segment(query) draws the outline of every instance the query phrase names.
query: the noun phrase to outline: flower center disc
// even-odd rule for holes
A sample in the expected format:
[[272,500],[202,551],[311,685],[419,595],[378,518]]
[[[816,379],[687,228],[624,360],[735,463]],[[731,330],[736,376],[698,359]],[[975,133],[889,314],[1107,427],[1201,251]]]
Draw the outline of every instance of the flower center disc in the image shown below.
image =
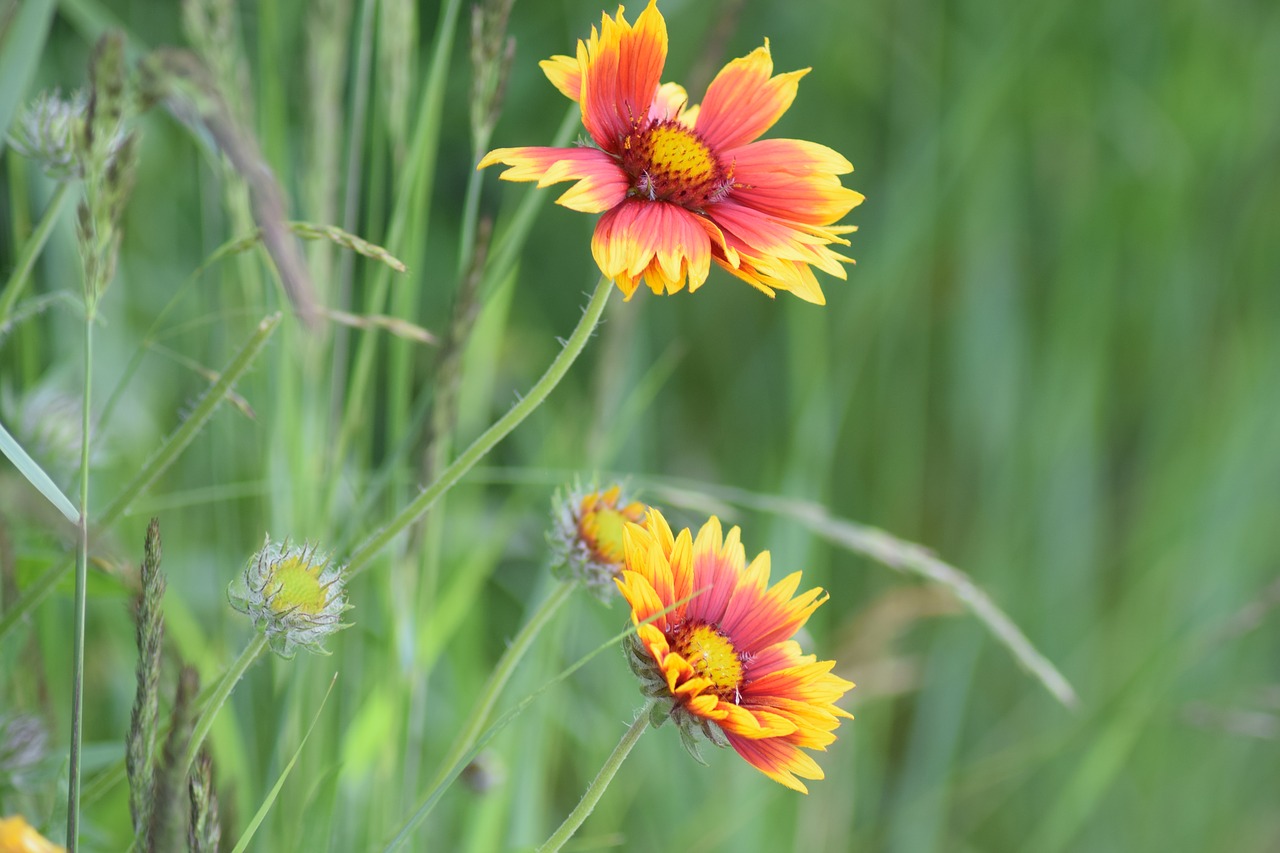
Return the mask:
[[314,566],[294,556],[284,561],[273,570],[271,578],[271,587],[279,587],[279,592],[270,599],[271,608],[278,612],[284,612],[288,610],[297,610],[309,615],[315,615],[323,611],[326,603],[326,591],[319,582],[319,576],[322,566]]
[[650,200],[662,200],[696,209],[723,196],[729,185],[725,172],[712,152],[694,131],[676,121],[668,120],[650,125],[627,138],[623,145],[622,166],[632,178],[632,196]]
[[618,511],[608,506],[599,506],[584,515],[579,527],[580,534],[596,554],[606,562],[613,563],[621,563],[624,556],[623,531],[626,518]]
[[698,675],[711,681],[715,692],[724,698],[732,697],[740,686],[743,672],[741,661],[730,640],[708,625],[687,625],[677,629],[670,640],[673,650],[688,662]]

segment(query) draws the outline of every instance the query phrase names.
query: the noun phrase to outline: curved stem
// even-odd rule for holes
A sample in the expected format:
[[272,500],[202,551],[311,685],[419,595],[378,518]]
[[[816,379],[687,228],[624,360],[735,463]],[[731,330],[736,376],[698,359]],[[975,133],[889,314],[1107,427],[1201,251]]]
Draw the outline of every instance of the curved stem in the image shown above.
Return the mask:
[[635,720],[622,738],[584,794],[577,806],[542,846],[538,848],[538,853],[555,853],[567,842],[591,813],[623,762],[640,737],[650,727],[649,712],[653,704],[651,699],[637,712]]
[[363,543],[350,557],[347,568],[348,576],[353,577],[365,570],[372,558],[394,538],[428,511],[432,505],[499,442],[544,402],[582,351],[599,321],[613,287],[612,280],[602,275],[578,324],[560,352],[538,381],[523,398],[479,437],[440,474],[435,481],[406,506],[384,527]]
[[235,686],[251,665],[267,647],[266,633],[256,632],[253,640],[225,674],[203,708],[195,724],[183,763],[180,778],[185,779],[210,729],[217,714],[226,701]]
[[453,748],[441,763],[439,773],[431,786],[432,790],[444,784],[451,770],[471,750],[479,736],[483,732],[498,698],[516,667],[531,645],[534,639],[558,609],[563,605],[578,586],[577,582],[562,582],[557,584],[509,645],[494,668],[468,718],[467,728],[454,740]]

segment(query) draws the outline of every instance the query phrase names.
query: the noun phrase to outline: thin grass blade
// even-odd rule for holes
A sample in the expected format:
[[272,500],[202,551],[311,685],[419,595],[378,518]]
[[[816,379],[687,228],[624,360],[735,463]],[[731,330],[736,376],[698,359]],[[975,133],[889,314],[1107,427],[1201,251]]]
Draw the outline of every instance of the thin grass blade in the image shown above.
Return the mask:
[[291,772],[301,752],[321,715],[338,677],[335,672],[328,689],[311,723],[290,760],[283,770],[234,848],[232,853],[244,853],[257,830],[266,816]]
[[14,465],[23,476],[73,524],[78,524],[80,515],[74,504],[57,486],[49,476],[6,429],[0,423],[0,450]]

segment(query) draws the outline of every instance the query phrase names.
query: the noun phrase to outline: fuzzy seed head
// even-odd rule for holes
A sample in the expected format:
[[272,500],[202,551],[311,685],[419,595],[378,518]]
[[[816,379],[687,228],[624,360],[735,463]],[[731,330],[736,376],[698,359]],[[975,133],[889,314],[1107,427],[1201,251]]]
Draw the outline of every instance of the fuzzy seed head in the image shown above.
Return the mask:
[[77,93],[68,99],[61,98],[59,92],[43,93],[23,110],[16,121],[10,138],[14,149],[24,156],[37,162],[50,179],[61,180],[78,177],[83,173],[78,155],[77,144],[82,135],[87,101],[82,93]]
[[273,544],[268,536],[262,548],[250,559],[243,573],[228,589],[229,600],[235,609],[250,616],[256,627],[264,632],[273,651],[285,658],[291,658],[298,647],[320,654],[327,654],[321,644],[324,639],[349,624],[341,621],[342,614],[351,608],[346,599],[343,567],[335,567],[329,555],[322,553],[313,545],[292,546],[288,541]]

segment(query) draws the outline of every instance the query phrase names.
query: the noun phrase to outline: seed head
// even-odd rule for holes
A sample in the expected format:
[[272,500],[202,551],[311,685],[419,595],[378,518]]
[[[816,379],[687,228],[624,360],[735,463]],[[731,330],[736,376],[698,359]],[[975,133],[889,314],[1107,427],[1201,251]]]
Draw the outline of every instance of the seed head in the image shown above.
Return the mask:
[[327,637],[350,624],[341,621],[341,614],[352,607],[345,598],[343,567],[334,567],[330,557],[313,545],[292,546],[286,539],[283,543],[272,543],[268,535],[262,548],[249,560],[243,573],[228,587],[228,598],[235,609],[250,616],[256,628],[265,632],[271,649],[284,658],[291,658],[299,646],[317,654],[328,654],[320,643]]

